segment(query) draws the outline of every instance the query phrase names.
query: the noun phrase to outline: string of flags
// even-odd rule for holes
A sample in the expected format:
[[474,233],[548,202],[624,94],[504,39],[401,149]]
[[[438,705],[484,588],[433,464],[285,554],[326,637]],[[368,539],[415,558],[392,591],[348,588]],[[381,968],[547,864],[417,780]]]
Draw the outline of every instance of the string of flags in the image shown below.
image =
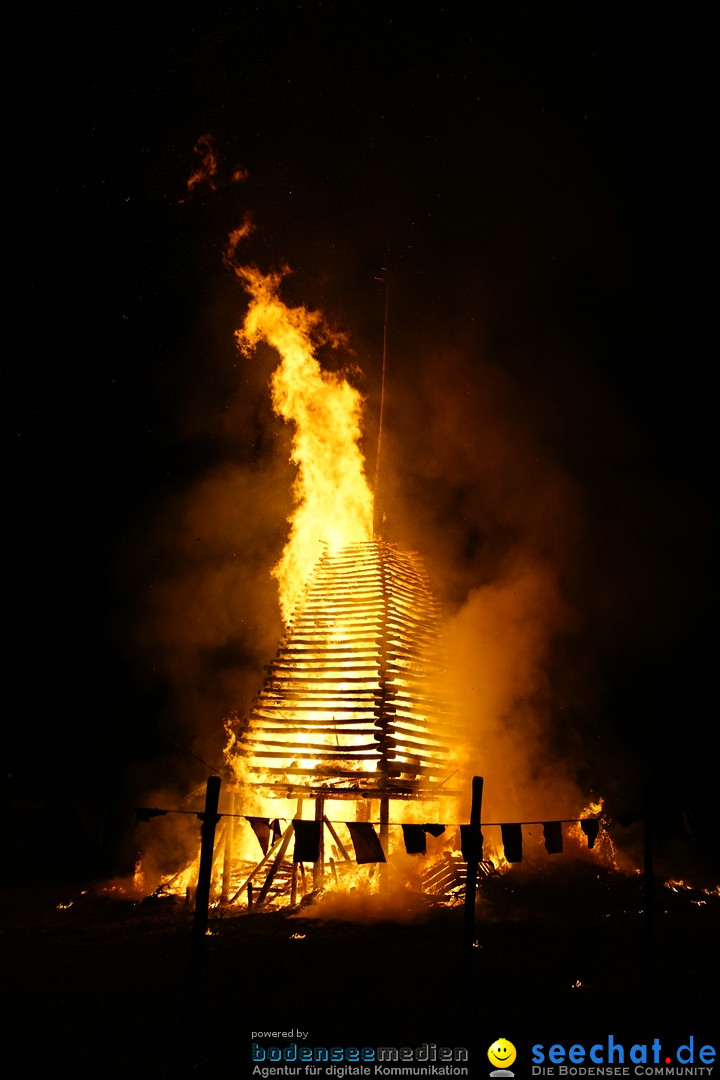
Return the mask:
[[[587,840],[589,848],[593,849],[598,835],[600,822],[598,818],[582,818],[542,822],[487,823],[500,825],[504,856],[508,863],[522,863],[522,825],[542,824],[545,850],[550,855],[563,853],[563,824],[579,824]],[[386,858],[374,824],[370,822],[342,822],[348,829],[358,864],[384,863]],[[316,863],[320,858],[323,821],[293,819],[292,823],[295,839],[293,861],[297,863]],[[406,854],[412,855],[425,855],[427,834],[437,837],[446,831],[447,825],[433,823],[401,824]],[[281,838],[283,831],[279,820],[246,815],[218,815],[244,818],[253,830],[264,856],[272,844]],[[476,826],[460,824],[461,852],[466,860],[483,861],[483,836]],[[167,810],[156,808],[136,808],[136,824],[169,813],[195,813],[191,811]],[[204,815],[200,813],[196,815],[202,819]]]

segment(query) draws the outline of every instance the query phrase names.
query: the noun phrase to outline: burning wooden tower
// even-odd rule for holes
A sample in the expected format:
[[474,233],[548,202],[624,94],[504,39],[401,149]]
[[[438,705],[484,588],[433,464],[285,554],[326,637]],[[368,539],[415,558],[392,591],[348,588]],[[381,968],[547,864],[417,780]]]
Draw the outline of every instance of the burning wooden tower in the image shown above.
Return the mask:
[[[227,756],[248,804],[268,808],[268,800],[296,800],[295,823],[308,815],[302,801],[314,800],[314,821],[320,823],[320,851],[315,863],[314,880],[322,879],[324,824],[344,858],[349,859],[327,807],[344,807],[342,822],[379,823],[381,844],[386,851],[391,804],[418,803],[451,795],[445,784],[451,774],[449,717],[440,684],[444,666],[440,641],[440,608],[432,593],[420,558],[373,536],[373,496],[366,479],[360,432],[361,397],[342,376],[322,371],[314,353],[320,316],[302,308],[288,309],[279,297],[280,275],[262,275],[255,267],[234,267],[252,301],[237,340],[248,355],[262,341],[273,347],[282,359],[271,380],[274,411],[295,425],[292,459],[298,469],[295,485],[296,506],[288,544],[276,570],[287,629],[248,716],[230,722]],[[286,829],[275,861],[282,859],[292,830]]]

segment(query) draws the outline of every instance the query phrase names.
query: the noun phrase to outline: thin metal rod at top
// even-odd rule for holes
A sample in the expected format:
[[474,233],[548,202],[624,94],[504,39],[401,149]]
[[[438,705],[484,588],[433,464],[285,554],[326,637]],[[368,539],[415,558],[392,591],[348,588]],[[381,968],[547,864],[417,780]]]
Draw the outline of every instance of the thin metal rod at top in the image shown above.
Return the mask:
[[[382,531],[382,513],[380,493],[380,470],[385,391],[387,359],[387,341],[389,298],[389,279],[385,277],[376,279],[385,283],[385,299],[383,337],[381,388],[378,430],[378,435],[373,492],[374,498],[373,529],[373,538],[379,538]],[[383,267],[383,272],[387,273],[387,269]]]

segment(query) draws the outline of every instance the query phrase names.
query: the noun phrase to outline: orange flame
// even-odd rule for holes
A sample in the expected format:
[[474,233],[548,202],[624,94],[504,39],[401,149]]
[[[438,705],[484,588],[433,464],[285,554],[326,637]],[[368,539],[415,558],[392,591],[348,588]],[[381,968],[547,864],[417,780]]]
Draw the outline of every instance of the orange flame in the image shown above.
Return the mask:
[[[340,375],[323,371],[314,352],[318,343],[328,343],[336,347],[344,344],[344,337],[329,330],[320,313],[286,306],[278,294],[286,270],[265,275],[254,266],[233,266],[251,300],[244,324],[235,334],[242,350],[248,355],[263,340],[280,353],[280,362],[271,379],[272,403],[277,414],[295,425],[292,459],[298,470],[294,488],[296,508],[292,515],[289,541],[273,573],[279,582],[282,616],[287,620],[325,545],[332,550],[372,539],[373,498],[366,476],[363,456],[359,444],[361,434],[362,396]],[[231,261],[237,242],[251,230],[249,219],[231,235],[226,260]]]

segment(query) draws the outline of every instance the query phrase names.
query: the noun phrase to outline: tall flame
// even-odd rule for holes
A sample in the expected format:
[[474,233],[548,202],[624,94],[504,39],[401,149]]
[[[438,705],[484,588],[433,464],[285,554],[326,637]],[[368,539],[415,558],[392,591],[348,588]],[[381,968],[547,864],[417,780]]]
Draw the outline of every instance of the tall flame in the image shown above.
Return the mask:
[[[291,529],[287,545],[273,573],[279,582],[281,609],[286,622],[325,545],[333,551],[350,544],[368,541],[372,536],[373,498],[365,473],[365,464],[359,444],[361,433],[362,395],[340,375],[322,370],[315,353],[317,343],[343,344],[343,337],[328,330],[320,313],[286,306],[278,294],[287,270],[266,275],[253,266],[233,266],[251,299],[243,327],[235,332],[239,345],[247,355],[263,340],[279,352],[280,362],[271,379],[272,405],[277,414],[295,425],[291,459],[298,469],[294,487],[295,509],[290,518]],[[237,237],[233,234],[230,241],[232,255]]]

